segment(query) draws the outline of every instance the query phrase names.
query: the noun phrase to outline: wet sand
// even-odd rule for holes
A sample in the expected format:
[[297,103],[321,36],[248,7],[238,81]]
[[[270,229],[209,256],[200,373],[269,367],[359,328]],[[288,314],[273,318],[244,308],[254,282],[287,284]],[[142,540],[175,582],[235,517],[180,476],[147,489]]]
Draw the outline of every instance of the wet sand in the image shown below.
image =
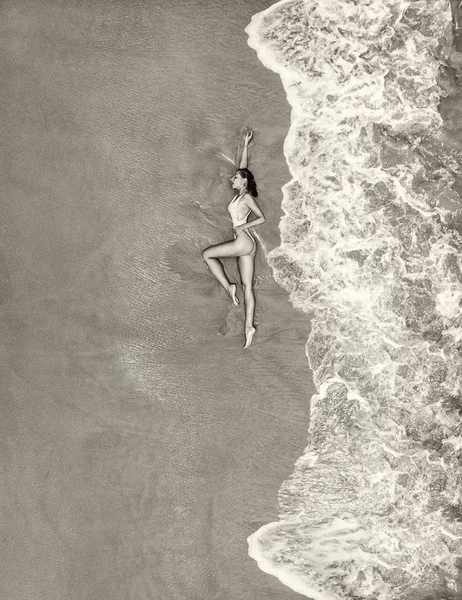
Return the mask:
[[[221,599],[288,600],[299,596],[261,572],[247,554],[246,536],[277,517],[277,491],[303,449],[308,424],[309,372],[303,346],[310,330],[307,317],[293,310],[286,295],[273,281],[261,248],[257,260],[257,335],[250,350],[243,352],[243,309],[235,309],[199,261],[200,249],[229,235],[230,225],[225,221],[230,167],[218,152],[233,155],[241,127],[250,123],[259,134],[251,154],[268,221],[261,233],[268,247],[276,246],[281,185],[288,179],[281,147],[288,124],[288,108],[278,78],[265,70],[245,44],[244,28],[251,16],[269,3],[200,4],[192,12],[190,3],[109,3],[104,0],[79,6],[67,1],[33,3],[22,0],[1,5],[4,59],[1,96],[3,180],[0,259],[1,345],[4,384],[1,421],[3,536],[0,597],[9,600]],[[248,84],[231,104],[221,90],[225,82],[235,87],[241,77]],[[227,69],[220,63],[219,56],[230,57]]]

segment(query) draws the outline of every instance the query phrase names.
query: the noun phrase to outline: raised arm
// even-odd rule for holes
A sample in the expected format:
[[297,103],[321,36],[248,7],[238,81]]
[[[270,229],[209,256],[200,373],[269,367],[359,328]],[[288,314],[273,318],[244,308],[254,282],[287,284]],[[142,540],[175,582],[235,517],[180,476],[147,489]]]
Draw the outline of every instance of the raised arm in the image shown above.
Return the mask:
[[253,132],[254,131],[250,130],[245,134],[244,141],[244,145],[241,157],[239,168],[248,168],[248,146],[253,136]]

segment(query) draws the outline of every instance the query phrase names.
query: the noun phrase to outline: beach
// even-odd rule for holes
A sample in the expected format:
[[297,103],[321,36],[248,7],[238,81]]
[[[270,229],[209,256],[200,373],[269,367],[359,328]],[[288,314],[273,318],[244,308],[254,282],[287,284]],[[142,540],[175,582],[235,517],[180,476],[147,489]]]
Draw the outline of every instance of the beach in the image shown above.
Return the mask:
[[[16,0],[0,8],[2,153],[3,166],[0,231],[0,335],[4,385],[1,420],[3,537],[0,596],[8,600],[162,600],[251,598],[255,600],[461,600],[462,264],[461,208],[462,180],[460,9],[455,0],[284,0],[271,6],[262,0],[219,2],[215,0],[88,2]],[[250,348],[244,349],[244,306],[235,306],[200,259],[203,248],[233,238],[227,206],[233,195],[230,183],[247,128],[255,130],[249,156],[266,222],[255,229],[259,249],[255,260],[256,334]],[[240,280],[234,260],[224,260],[231,282]]]
[[[3,53],[1,103],[3,132],[0,150],[3,162],[0,274],[1,348],[4,384],[1,421],[3,533],[1,595],[5,600],[214,599],[293,600],[300,596],[260,570],[248,554],[247,537],[278,516],[278,489],[305,447],[312,385],[304,348],[310,328],[308,316],[291,306],[287,293],[274,280],[265,255],[278,244],[282,185],[290,178],[281,148],[289,125],[290,109],[278,76],[263,67],[250,47],[244,30],[253,14],[270,6],[262,0],[221,2],[109,2],[21,1],[3,3],[0,10]],[[233,195],[229,182],[238,145],[246,126],[256,131],[249,155],[267,222],[258,231],[261,240],[256,261],[257,334],[251,347],[243,352],[243,308],[235,308],[199,259],[202,248],[230,238],[232,232],[226,206]],[[228,260],[230,277],[237,278],[235,266]]]

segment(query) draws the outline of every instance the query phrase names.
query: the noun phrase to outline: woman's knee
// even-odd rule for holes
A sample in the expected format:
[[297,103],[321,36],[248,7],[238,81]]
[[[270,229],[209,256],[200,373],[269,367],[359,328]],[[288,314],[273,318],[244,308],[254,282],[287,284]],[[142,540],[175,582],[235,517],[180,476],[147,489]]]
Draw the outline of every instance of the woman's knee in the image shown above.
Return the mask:
[[204,261],[211,257],[211,247],[204,249],[201,254],[201,256]]

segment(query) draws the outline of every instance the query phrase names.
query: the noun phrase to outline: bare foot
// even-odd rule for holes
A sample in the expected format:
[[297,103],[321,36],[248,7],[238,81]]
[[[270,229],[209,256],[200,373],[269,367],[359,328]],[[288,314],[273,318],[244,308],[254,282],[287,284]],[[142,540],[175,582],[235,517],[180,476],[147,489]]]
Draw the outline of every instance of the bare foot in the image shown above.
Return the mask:
[[249,347],[251,343],[256,330],[254,327],[251,327],[247,328],[246,326],[246,332],[245,330],[246,338],[246,343],[244,347],[244,349]]
[[239,306],[239,300],[237,297],[237,288],[236,284],[231,284],[229,290],[229,294],[235,306]]

